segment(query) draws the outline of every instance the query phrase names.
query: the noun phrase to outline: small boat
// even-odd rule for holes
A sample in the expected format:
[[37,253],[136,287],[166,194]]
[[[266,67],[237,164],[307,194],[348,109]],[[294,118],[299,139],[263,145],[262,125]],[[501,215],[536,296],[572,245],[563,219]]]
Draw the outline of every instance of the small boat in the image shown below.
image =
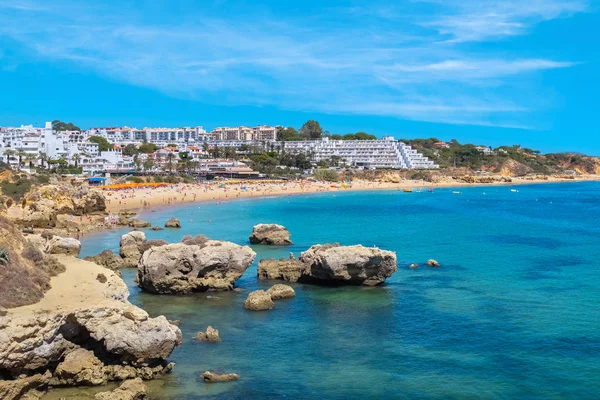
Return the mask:
[[408,193],[412,193],[413,192],[412,189],[403,189],[403,192]]
[[452,194],[461,194],[461,192],[459,191],[452,191]]
[[515,189],[511,189],[510,191],[512,192],[516,192],[515,193],[519,191]]

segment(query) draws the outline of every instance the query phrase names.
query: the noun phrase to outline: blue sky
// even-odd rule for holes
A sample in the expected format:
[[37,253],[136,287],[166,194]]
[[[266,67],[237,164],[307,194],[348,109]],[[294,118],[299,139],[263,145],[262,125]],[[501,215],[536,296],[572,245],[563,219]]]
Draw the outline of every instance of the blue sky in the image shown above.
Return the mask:
[[131,1],[0,0],[0,125],[40,124],[57,118],[84,126],[191,126],[282,125],[298,127],[308,119],[317,119],[331,134],[364,131],[380,136],[389,134],[398,138],[429,137],[488,145],[518,144],[546,151],[577,151],[600,156],[600,81],[599,2],[588,0],[441,0],[379,1],[298,0],[275,1],[207,0]]

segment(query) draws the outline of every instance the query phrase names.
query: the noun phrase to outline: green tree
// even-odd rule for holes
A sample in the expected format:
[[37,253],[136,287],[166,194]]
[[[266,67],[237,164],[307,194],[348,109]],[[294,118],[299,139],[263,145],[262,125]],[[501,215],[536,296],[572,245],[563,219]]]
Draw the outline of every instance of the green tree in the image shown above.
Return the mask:
[[122,153],[124,155],[129,156],[133,156],[139,153],[137,146],[134,144],[128,144],[123,148]]
[[143,163],[143,167],[145,171],[151,171],[154,166],[154,160],[147,158]]
[[332,170],[326,169],[318,169],[314,171],[314,177],[317,179],[331,182],[335,182],[339,180],[339,176],[337,172]]
[[59,120],[54,120],[52,123],[52,129],[56,131],[80,131],[79,127],[70,122],[69,123],[65,123]]
[[173,152],[169,152],[166,157],[167,161],[167,166],[170,173],[172,172],[173,165],[173,161],[174,161],[176,157],[174,153]]
[[141,145],[140,145],[139,149],[138,149],[140,153],[150,154],[155,152],[158,148],[158,146],[152,143],[145,143]]
[[22,165],[22,161],[23,159],[27,154],[24,149],[20,148],[18,150],[17,148],[16,154],[18,158],[18,168],[21,169]]
[[106,138],[99,136],[90,136],[89,141],[94,143],[98,143],[100,152],[104,151],[108,151],[112,149],[113,146],[110,144]]
[[41,168],[45,168],[45,162],[46,162],[48,158],[46,153],[44,152],[40,152],[38,156],[39,161],[40,159],[40,164]]
[[301,140],[303,139],[296,129],[295,129],[291,127],[283,128],[285,127],[278,127],[277,132],[277,140],[280,141],[294,141]]
[[7,158],[7,163],[10,164],[10,159],[14,157],[16,153],[15,150],[9,148],[5,150],[4,153]]
[[81,156],[78,154],[76,154],[71,157],[71,158],[74,162],[75,163],[74,165],[76,169],[78,167],[78,163],[81,159]]
[[318,139],[322,137],[323,131],[318,121],[314,120],[309,120],[303,124],[299,131],[302,137],[308,139]]

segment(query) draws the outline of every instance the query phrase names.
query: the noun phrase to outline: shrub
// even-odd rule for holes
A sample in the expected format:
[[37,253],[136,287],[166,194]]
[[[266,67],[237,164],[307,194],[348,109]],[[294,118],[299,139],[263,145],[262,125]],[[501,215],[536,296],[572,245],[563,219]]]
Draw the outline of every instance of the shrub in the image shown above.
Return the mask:
[[318,169],[314,171],[314,178],[320,180],[322,180],[331,182],[335,182],[339,181],[339,176],[337,172],[333,170],[323,169]]
[[107,277],[103,273],[99,273],[95,279],[101,283],[106,283],[107,281]]
[[137,183],[142,183],[145,181],[142,178],[133,176],[126,179],[130,182]]

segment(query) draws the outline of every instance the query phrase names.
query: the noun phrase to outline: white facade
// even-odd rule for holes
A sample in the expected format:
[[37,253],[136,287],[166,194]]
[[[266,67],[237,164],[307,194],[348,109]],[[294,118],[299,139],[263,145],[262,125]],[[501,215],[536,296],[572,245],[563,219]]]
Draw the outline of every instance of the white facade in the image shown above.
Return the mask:
[[293,153],[307,153],[314,162],[329,160],[333,157],[339,157],[341,161],[351,166],[357,167],[403,169],[430,169],[439,168],[436,164],[407,145],[390,137],[379,140],[331,140],[326,137],[321,140],[307,141],[290,141],[285,143],[285,151]]

